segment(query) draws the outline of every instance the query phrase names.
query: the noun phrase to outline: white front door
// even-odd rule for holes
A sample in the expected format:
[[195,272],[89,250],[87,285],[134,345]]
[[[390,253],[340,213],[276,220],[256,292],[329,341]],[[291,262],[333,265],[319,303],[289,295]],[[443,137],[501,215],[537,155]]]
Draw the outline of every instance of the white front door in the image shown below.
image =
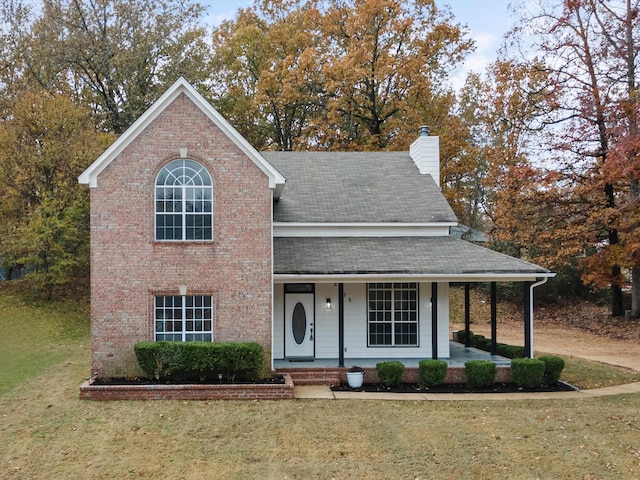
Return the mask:
[[289,293],[285,295],[285,356],[288,358],[314,358],[314,293]]

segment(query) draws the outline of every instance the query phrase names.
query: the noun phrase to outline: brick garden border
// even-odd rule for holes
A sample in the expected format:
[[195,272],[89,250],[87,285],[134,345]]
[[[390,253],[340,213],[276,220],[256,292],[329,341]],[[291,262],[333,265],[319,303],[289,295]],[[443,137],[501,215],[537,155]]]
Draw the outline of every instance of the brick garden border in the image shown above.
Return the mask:
[[[350,369],[346,367],[298,368],[289,368],[288,367],[275,369],[277,373],[282,374],[288,373],[292,378],[295,384],[302,385],[331,385],[337,383],[347,383],[347,378],[346,373]],[[446,376],[443,382],[445,384],[462,384],[466,383],[466,372],[464,366],[448,367]],[[419,383],[419,367],[406,367],[400,380],[404,383]],[[496,372],[495,383],[509,383],[511,380],[511,366],[497,366]],[[379,383],[376,367],[364,367],[365,374],[364,383]]]
[[284,384],[225,384],[221,385],[211,384],[204,385],[200,384],[164,385],[155,384],[149,385],[94,385],[88,380],[80,386],[80,398],[87,400],[203,400],[271,400],[294,399],[293,393],[294,385],[289,374],[283,375],[285,381]]
[[[466,383],[466,375],[464,366],[459,367],[448,367],[446,376],[443,383],[446,384],[462,384]],[[507,383],[511,381],[511,366],[497,366],[494,383]],[[419,383],[419,368],[415,367],[406,367],[403,373],[401,381],[405,383]],[[375,367],[365,367],[365,383],[374,383],[378,382],[377,371]],[[341,382],[346,383],[346,371],[349,370],[345,368],[340,375]]]
[[[282,400],[294,398],[294,383],[289,373],[283,372],[284,384],[205,384],[161,385],[157,384],[145,385],[95,385],[90,381],[84,382],[80,388],[80,399],[101,401],[114,400],[262,400]],[[464,367],[449,367],[444,383],[464,383],[466,380]],[[511,380],[511,367],[499,366],[497,370],[495,383],[505,383]],[[418,368],[407,367],[401,381],[408,383],[418,383]],[[365,382],[377,382],[377,372],[375,368],[365,368]],[[340,368],[339,373],[340,380],[346,384],[346,374],[347,368]]]

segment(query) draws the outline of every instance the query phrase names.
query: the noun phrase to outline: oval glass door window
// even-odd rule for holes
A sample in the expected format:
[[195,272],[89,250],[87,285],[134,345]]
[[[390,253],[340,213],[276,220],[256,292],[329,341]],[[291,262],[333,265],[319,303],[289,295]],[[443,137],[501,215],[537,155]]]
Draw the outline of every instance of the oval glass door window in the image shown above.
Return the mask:
[[303,342],[305,337],[307,324],[306,312],[302,303],[298,302],[295,306],[293,311],[292,320],[292,331],[295,342],[300,346]]

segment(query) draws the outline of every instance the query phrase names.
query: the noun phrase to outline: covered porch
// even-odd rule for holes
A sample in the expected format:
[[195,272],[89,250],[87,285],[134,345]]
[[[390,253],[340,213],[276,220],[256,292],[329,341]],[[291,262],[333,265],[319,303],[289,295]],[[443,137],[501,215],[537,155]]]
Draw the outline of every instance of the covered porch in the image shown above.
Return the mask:
[[[288,237],[275,237],[274,242],[274,322],[273,369],[345,368],[355,365],[372,368],[381,360],[400,360],[408,368],[417,368],[419,361],[426,358],[446,360],[451,368],[461,368],[468,359],[488,359],[508,368],[510,361],[496,354],[497,325],[496,286],[498,282],[520,282],[523,289],[523,342],[527,356],[533,356],[533,290],[555,274],[539,266],[451,237]],[[473,283],[488,282],[491,286],[491,304],[492,348],[490,354],[470,347],[468,338],[461,344],[450,341],[449,284],[456,283],[465,285],[465,322],[468,332],[470,323],[469,288]],[[402,299],[395,290],[414,289],[417,306],[409,311],[417,320],[411,344],[395,344],[395,324],[390,327],[391,332],[383,346],[372,336],[382,307],[374,305],[381,299],[371,294],[385,288],[393,291],[390,296],[383,299],[391,305]],[[286,344],[288,332],[299,300],[286,296],[305,293],[310,299],[304,310],[312,322],[301,324],[314,326],[305,333],[301,328],[299,338],[308,343],[308,350],[297,356],[292,356]],[[395,306],[389,307],[389,318],[396,318]]]

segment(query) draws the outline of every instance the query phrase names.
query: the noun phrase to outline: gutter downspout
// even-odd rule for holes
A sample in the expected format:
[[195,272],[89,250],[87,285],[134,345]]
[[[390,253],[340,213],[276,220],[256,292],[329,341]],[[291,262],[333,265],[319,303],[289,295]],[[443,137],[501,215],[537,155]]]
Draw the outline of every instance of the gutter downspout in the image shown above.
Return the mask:
[[530,285],[530,314],[529,319],[530,317],[529,339],[531,351],[531,358],[533,358],[534,347],[533,340],[534,334],[533,336],[534,313],[534,288],[535,288],[544,284],[548,282],[548,277],[544,277],[543,279],[537,282]]

